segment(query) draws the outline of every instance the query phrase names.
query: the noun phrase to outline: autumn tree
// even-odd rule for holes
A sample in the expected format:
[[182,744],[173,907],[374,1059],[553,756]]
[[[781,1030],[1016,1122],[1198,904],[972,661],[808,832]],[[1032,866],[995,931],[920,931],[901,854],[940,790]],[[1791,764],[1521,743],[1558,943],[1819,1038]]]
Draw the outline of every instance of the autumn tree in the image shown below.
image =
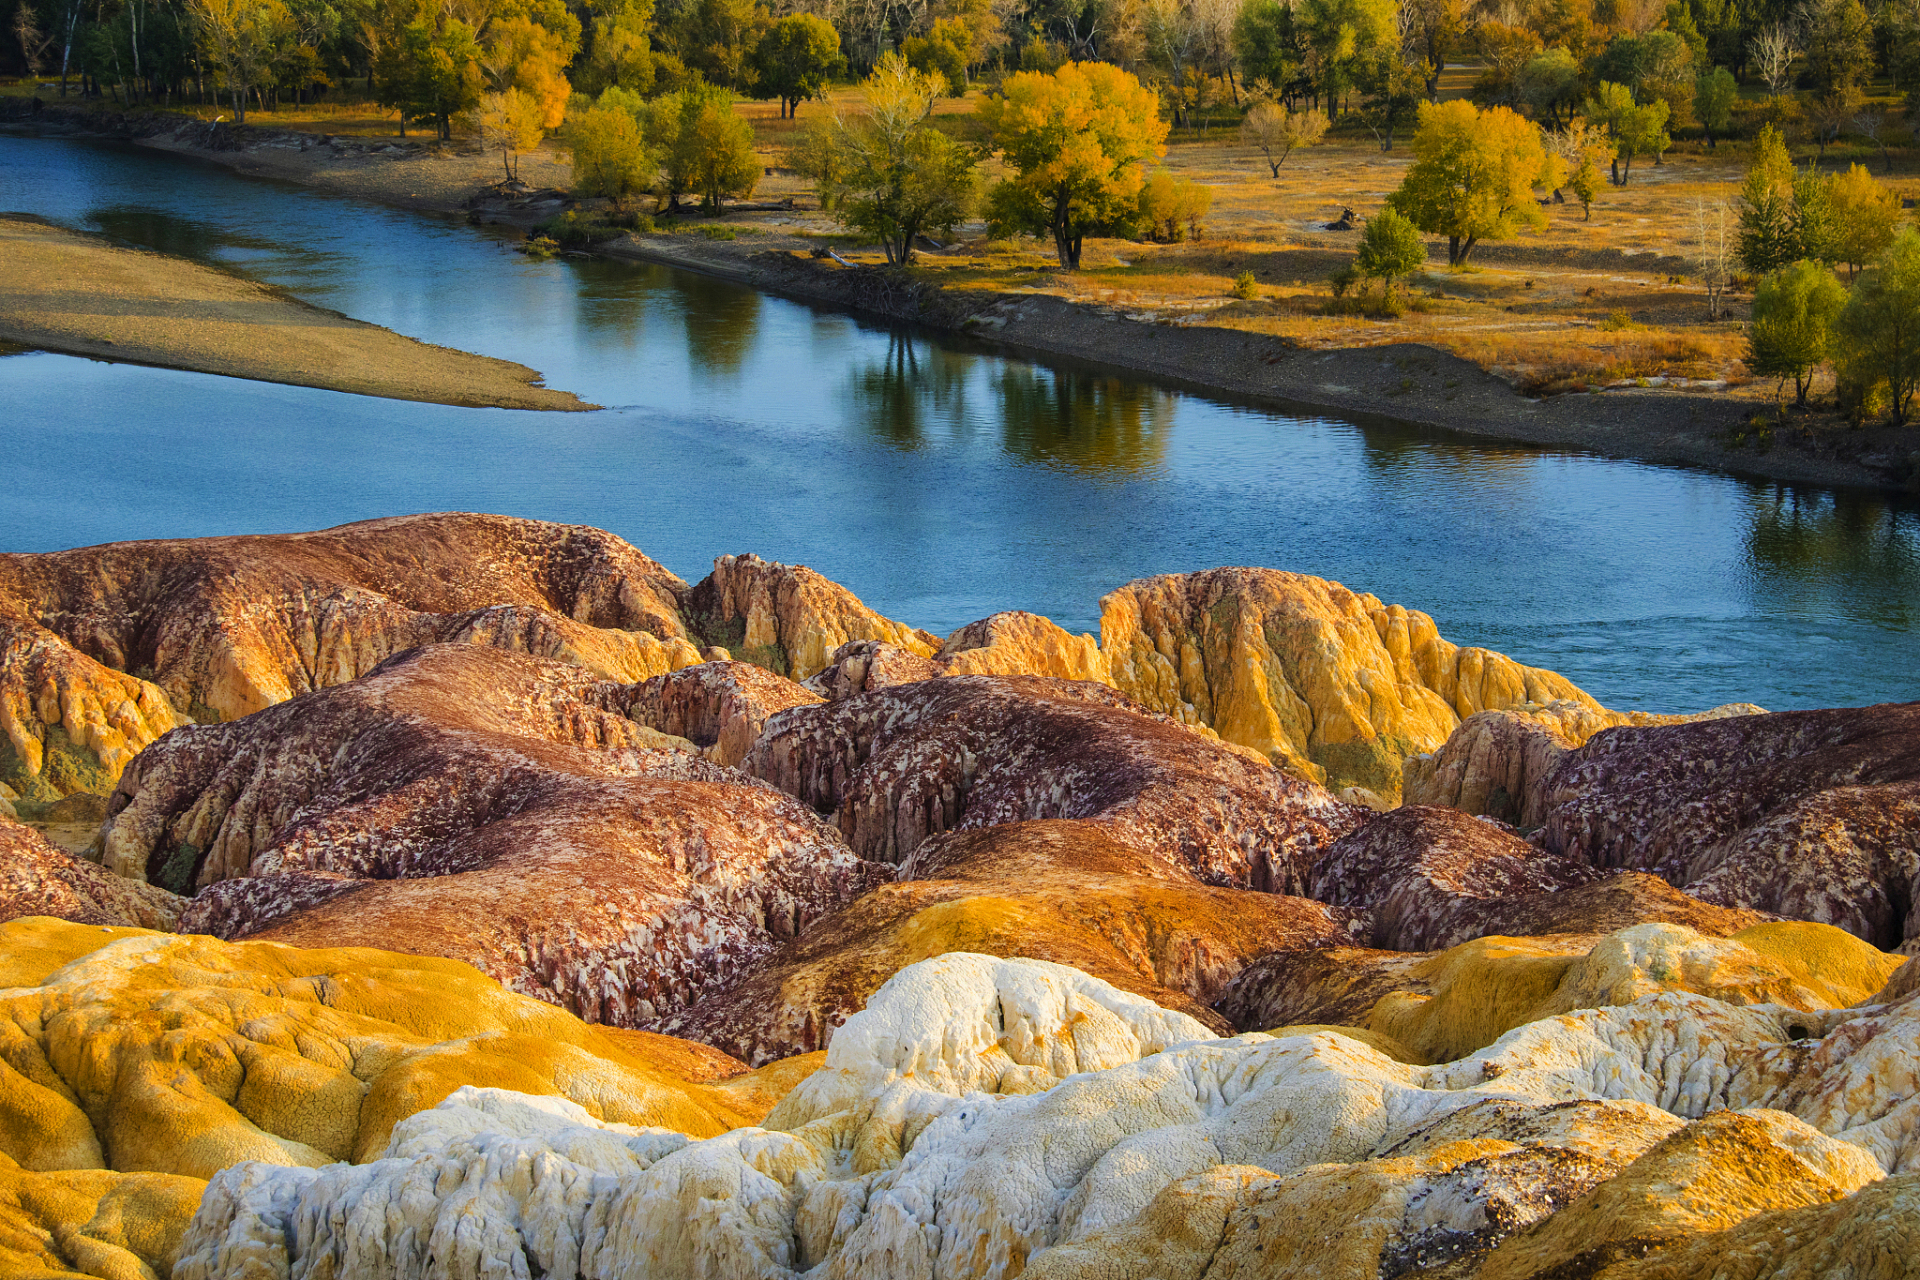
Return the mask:
[[1271,101],[1262,101],[1255,104],[1240,125],[1240,138],[1243,143],[1260,151],[1265,157],[1274,178],[1278,179],[1281,166],[1294,149],[1319,143],[1328,129],[1328,118],[1316,108],[1294,113]]
[[976,158],[972,150],[935,129],[930,121],[934,103],[944,86],[939,77],[911,68],[899,54],[885,54],[861,89],[865,110],[860,116],[819,122],[793,154],[796,163],[814,179],[825,207],[832,207],[841,224],[880,241],[891,265],[911,264],[916,236],[935,231],[946,234],[970,213],[974,199]]
[[658,154],[647,146],[641,122],[619,95],[625,92],[611,85],[596,103],[569,116],[562,137],[572,158],[574,193],[578,196],[602,196],[610,199],[621,209],[628,197],[650,190],[660,166]]
[[1847,292],[1829,268],[1805,260],[1766,277],[1756,289],[1745,360],[1750,371],[1760,376],[1794,380],[1797,405],[1804,407],[1814,371],[1828,358],[1830,328],[1847,303]]
[[1006,77],[1001,94],[982,101],[977,112],[1013,176],[996,185],[988,200],[997,225],[1051,235],[1062,268],[1078,269],[1085,235],[1126,217],[1136,205],[1145,161],[1164,154],[1168,124],[1159,117],[1157,95],[1125,70],[1103,63],[1068,63],[1052,74],[1022,72]]
[[1884,388],[1895,425],[1906,425],[1915,388],[1920,384],[1920,232],[1908,226],[1900,231],[1877,265],[1862,273],[1835,324],[1835,353],[1841,379],[1859,389]]
[[557,129],[563,122],[572,88],[565,74],[573,52],[558,34],[524,16],[496,19],[488,30],[485,54],[478,60],[494,95],[513,90],[535,106],[542,129]]
[[273,57],[292,20],[281,0],[185,0],[195,33],[209,63],[217,70],[231,101],[235,124],[245,124],[247,95],[271,78]]
[[1597,166],[1600,162],[1612,159],[1616,153],[1613,143],[1602,129],[1584,120],[1576,119],[1560,132],[1547,135],[1547,139],[1563,162],[1567,186],[1571,188],[1582,205],[1585,219],[1591,219],[1591,202],[1600,189],[1601,177]]
[[1536,188],[1557,186],[1564,174],[1559,157],[1544,149],[1538,128],[1508,108],[1477,109],[1471,102],[1456,100],[1438,104],[1422,104],[1412,146],[1415,158],[1398,190],[1388,197],[1388,204],[1425,233],[1447,236],[1449,265],[1465,265],[1479,240],[1508,238],[1520,227],[1544,228],[1548,218],[1532,193]]
[[506,177],[510,181],[517,179],[517,155],[538,146],[547,128],[541,104],[522,90],[511,87],[503,91],[493,91],[484,95],[474,114],[474,122],[485,146],[499,148]]
[[1901,212],[1900,198],[1874,179],[1863,165],[1854,164],[1846,172],[1834,175],[1827,187],[1827,197],[1833,230],[1833,259],[1847,265],[1850,282],[1860,269],[1878,258],[1892,243]]
[[764,99],[777,98],[781,104],[781,118],[795,118],[799,103],[821,95],[829,77],[844,69],[845,61],[840,52],[840,36],[831,23],[813,14],[796,13],[776,21],[757,42],[749,61],[754,74],[753,97]]
[[925,36],[910,36],[902,43],[902,51],[911,69],[938,76],[944,83],[949,97],[962,97],[968,88],[968,68],[973,62],[976,37],[975,26],[958,16],[935,19]]
[[731,93],[723,87],[696,83],[674,94],[662,97],[650,105],[647,134],[663,149],[666,192],[670,206],[677,206],[679,194],[700,194],[704,208],[718,210],[722,196],[750,197],[763,170],[754,152],[751,124],[733,111]]
[[1189,239],[1199,239],[1202,221],[1210,211],[1214,195],[1212,187],[1189,179],[1177,178],[1164,168],[1150,174],[1143,184],[1138,199],[1139,229],[1147,239],[1163,243],[1177,243]]

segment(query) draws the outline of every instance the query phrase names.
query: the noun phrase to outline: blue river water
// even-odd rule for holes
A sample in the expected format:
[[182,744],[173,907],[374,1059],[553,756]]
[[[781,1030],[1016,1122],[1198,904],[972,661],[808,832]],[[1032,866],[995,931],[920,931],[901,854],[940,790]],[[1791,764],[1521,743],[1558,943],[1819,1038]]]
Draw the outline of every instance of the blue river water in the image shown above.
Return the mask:
[[221,266],[423,340],[520,361],[606,410],[581,415],[420,405],[31,352],[0,359],[0,551],[41,551],[114,540],[305,529],[398,513],[462,508],[597,525],[625,537],[691,582],[727,551],[813,565],[886,614],[940,633],[1005,607],[1035,610],[1075,630],[1096,628],[1100,595],[1133,577],[1235,563],[1318,574],[1432,614],[1446,636],[1559,670],[1610,706],[1679,711],[1744,700],[1777,709],[1920,699],[1920,510],[1891,500],[1750,483],[1718,475],[1249,409],[1136,381],[1010,359],[957,339],[863,322],[684,272],[595,259],[527,260],[504,236],[113,145],[0,136],[0,206]]

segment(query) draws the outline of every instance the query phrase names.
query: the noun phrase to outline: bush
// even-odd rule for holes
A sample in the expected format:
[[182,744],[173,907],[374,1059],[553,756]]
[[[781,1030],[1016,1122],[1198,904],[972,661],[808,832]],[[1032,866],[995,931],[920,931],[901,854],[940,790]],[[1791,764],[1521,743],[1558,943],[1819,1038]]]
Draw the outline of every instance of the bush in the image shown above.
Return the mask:
[[1163,243],[1177,243],[1187,239],[1199,239],[1201,234],[1200,220],[1210,211],[1213,195],[1212,187],[1185,179],[1175,179],[1167,170],[1157,170],[1144,182],[1139,198],[1139,217],[1147,239]]
[[1239,273],[1234,280],[1232,291],[1233,297],[1247,301],[1256,300],[1259,296],[1259,288],[1255,277],[1251,269]]
[[1349,262],[1329,276],[1329,284],[1336,299],[1343,298],[1365,279],[1355,263]]

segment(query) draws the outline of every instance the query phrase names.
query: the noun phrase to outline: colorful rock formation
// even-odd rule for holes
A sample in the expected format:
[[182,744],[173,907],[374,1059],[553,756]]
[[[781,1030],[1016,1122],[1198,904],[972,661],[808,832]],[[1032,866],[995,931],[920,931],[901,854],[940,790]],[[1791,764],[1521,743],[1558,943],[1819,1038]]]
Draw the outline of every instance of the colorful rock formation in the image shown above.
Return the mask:
[[901,870],[903,878],[814,923],[744,980],[657,1025],[661,1031],[712,1044],[754,1065],[827,1046],[836,1029],[894,974],[920,960],[958,950],[1062,963],[1200,1021],[1217,1034],[1231,1027],[1208,1007],[1249,959],[1279,948],[1323,948],[1352,942],[1353,914],[1299,898],[1206,886],[1190,875],[1170,875],[1166,864],[1089,821],[1035,820],[936,835],[923,842]]
[[581,667],[476,646],[444,645],[412,650],[353,683],[309,694],[233,723],[184,728],[151,747],[122,778],[103,837],[107,865],[130,877],[197,892],[182,927],[226,937],[259,936],[306,945],[362,945],[453,957],[594,1021],[632,1027],[684,1006],[744,972],[779,942],[889,873],[862,863],[808,808],[723,766],[653,745],[660,735],[604,707],[649,701],[630,687],[600,685]]
[[1106,828],[1115,838],[1164,861],[1167,875],[1193,874],[1205,883],[1298,893],[1319,850],[1359,823],[1366,812],[1150,714],[1098,684],[1024,677],[955,676],[881,689],[818,706],[797,707],[772,718],[741,767],[833,817],[860,856],[896,864],[907,860],[929,835],[1039,818],[1085,819]]
[[[952,953],[899,973],[836,1036],[823,1061],[755,1127],[677,1147],[669,1137],[602,1131],[581,1117],[467,1093],[396,1127],[380,1160],[319,1170],[247,1163],[217,1176],[181,1245],[180,1280],[307,1274],[407,1277],[441,1273],[599,1277],[944,1277],[959,1280],[1247,1275],[1378,1276],[1443,1263],[1483,1275],[1536,1277],[1620,1259],[1638,1265],[1745,1224],[1809,1250],[1820,1246],[1781,1224],[1788,1214],[1830,1214],[1871,1188],[1888,1190],[1851,1211],[1852,1254],[1888,1258],[1911,1237],[1915,1178],[1887,1178],[1920,1161],[1912,1120],[1914,1001],[1875,1012],[1794,1013],[1674,991],[1528,1024],[1458,1063],[1409,1067],[1339,1034],[1210,1038],[1199,1024],[1061,966]],[[1876,1072],[1905,1095],[1860,1088]]]

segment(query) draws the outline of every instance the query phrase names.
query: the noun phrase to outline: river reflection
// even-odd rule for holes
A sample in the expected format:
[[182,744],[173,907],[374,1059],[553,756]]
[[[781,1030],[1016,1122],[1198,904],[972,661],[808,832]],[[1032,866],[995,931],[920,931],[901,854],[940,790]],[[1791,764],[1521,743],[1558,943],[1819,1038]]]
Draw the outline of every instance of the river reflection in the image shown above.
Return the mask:
[[1439,438],[1422,430],[1276,415],[1086,370],[1030,364],[974,342],[872,324],[663,268],[597,259],[529,260],[506,231],[424,219],[123,148],[0,136],[0,205],[226,266],[328,308],[434,343],[519,361],[608,411],[542,415],[406,403],[30,353],[0,360],[0,453],[8,462],[0,551],[47,550],[115,539],[299,530],[411,510],[477,510],[600,525],[692,581],[717,554],[746,551],[814,566],[889,615],[942,634],[1000,609],[1032,609],[1075,631],[1097,629],[1099,595],[1134,577],[1240,563],[1317,574],[1430,613],[1447,636],[1561,671],[1609,705],[1680,711],[1745,700],[1776,708],[1920,698],[1920,521],[1911,505],[1777,489],[1698,472]]

